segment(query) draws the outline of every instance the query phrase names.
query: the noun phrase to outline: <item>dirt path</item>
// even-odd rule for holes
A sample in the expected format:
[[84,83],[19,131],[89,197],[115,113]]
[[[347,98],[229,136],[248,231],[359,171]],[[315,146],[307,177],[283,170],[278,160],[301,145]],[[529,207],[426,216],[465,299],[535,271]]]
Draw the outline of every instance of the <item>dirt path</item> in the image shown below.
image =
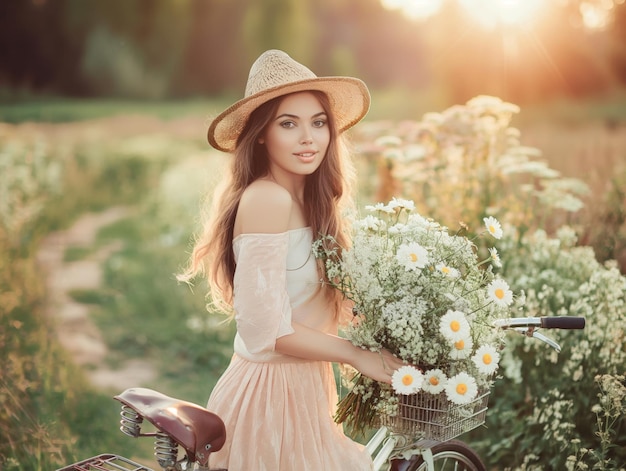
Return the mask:
[[90,316],[90,306],[73,300],[69,294],[73,290],[85,290],[96,289],[100,286],[102,279],[101,263],[122,247],[122,241],[115,241],[99,248],[81,260],[65,262],[64,256],[67,249],[72,247],[89,248],[93,246],[98,230],[128,216],[130,212],[128,208],[114,207],[99,213],[90,213],[82,216],[69,229],[48,235],[42,242],[37,258],[45,277],[47,293],[46,312],[53,319],[60,342],[78,365],[82,366],[93,385],[99,388],[120,391],[129,387],[145,385],[156,377],[155,369],[149,362],[136,359],[127,361],[114,369],[107,364],[108,349],[102,338],[101,334]]

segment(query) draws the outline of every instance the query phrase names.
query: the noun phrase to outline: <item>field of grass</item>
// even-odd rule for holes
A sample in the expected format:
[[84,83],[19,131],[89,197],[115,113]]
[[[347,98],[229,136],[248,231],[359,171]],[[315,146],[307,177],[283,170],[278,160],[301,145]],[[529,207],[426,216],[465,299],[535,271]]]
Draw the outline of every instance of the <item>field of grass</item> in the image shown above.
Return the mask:
[[[109,360],[112,366],[129,358],[142,358],[154,364],[159,376],[146,386],[202,404],[231,355],[232,325],[221,324],[220,314],[207,312],[204,286],[200,280],[194,288],[177,283],[174,277],[186,261],[192,235],[199,227],[198,214],[203,199],[218,179],[226,157],[209,149],[204,138],[206,116],[222,108],[228,100],[166,103],[93,102],[52,100],[3,106],[0,126],[1,190],[12,197],[10,205],[3,205],[0,232],[0,357],[0,470],[46,470],[105,450],[149,460],[150,450],[137,449],[117,431],[117,406],[109,391],[96,391],[55,340],[52,321],[43,316],[46,295],[35,257],[41,238],[52,231],[65,229],[83,213],[122,204],[134,208],[134,215],[101,229],[96,244],[122,240],[122,248],[103,263],[104,277],[101,289],[72,292],[77,301],[88,304],[111,352]],[[541,149],[549,164],[565,176],[583,179],[592,189],[588,205],[572,222],[581,227],[585,242],[594,245],[601,259],[626,257],[626,231],[624,211],[626,204],[626,100],[617,106],[609,101],[592,104],[559,104],[522,111],[517,122],[526,144]],[[361,202],[370,201],[383,184],[376,161],[359,159]],[[370,119],[390,118],[398,97],[388,93]],[[65,254],[66,261],[79,260],[90,255],[90,248],[73,248]]]

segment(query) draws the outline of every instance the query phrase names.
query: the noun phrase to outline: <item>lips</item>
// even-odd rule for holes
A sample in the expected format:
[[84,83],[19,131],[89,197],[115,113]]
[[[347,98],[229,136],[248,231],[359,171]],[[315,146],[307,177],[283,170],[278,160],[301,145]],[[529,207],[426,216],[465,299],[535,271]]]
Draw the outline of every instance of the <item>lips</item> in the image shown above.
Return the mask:
[[309,162],[313,160],[317,154],[317,151],[305,151],[307,152],[302,152],[294,153],[294,155],[304,162]]

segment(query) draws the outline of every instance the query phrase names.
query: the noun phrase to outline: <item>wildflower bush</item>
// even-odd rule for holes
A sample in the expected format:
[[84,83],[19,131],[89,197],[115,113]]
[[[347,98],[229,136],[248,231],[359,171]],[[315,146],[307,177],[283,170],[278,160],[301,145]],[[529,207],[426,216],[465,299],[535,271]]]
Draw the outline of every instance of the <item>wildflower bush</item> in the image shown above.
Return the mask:
[[[626,465],[626,422],[624,418],[624,396],[614,392],[624,389],[624,366],[626,362],[626,280],[613,261],[602,266],[596,259],[592,248],[576,245],[577,239],[574,231],[564,225],[553,238],[540,229],[518,241],[503,237],[503,270],[513,289],[523,289],[525,293],[525,314],[532,316],[557,316],[564,315],[585,316],[587,323],[584,331],[550,331],[546,334],[556,339],[564,348],[557,354],[542,343],[518,337],[509,338],[501,360],[501,373],[505,378],[496,384],[494,398],[487,423],[494,433],[488,434],[488,444],[484,448],[493,463],[512,463],[529,470],[541,466],[547,469],[588,469],[617,469]],[[598,377],[605,378],[599,382],[605,398],[598,398]]]
[[511,124],[513,117],[520,111],[518,106],[490,96],[479,96],[462,105],[453,106],[440,113],[426,113],[420,121],[405,121],[396,125],[385,123],[373,123],[364,129],[361,138],[365,143],[362,147],[378,154],[388,172],[386,184],[392,186],[396,192],[414,200],[419,212],[435,219],[450,227],[455,227],[459,221],[476,221],[487,215],[495,216],[499,221],[514,225],[521,235],[530,229],[556,227],[583,207],[582,198],[589,190],[585,183],[577,179],[563,177],[543,160],[539,149],[523,145],[520,131]]
[[[519,336],[507,336],[491,399],[486,428],[476,430],[465,437],[480,451],[489,467],[500,470],[506,462],[507,469],[618,469],[626,467],[626,426],[623,413],[625,352],[626,280],[615,262],[599,263],[593,249],[578,240],[575,229],[588,187],[580,180],[563,177],[542,160],[540,150],[523,145],[521,133],[510,124],[519,107],[494,97],[478,97],[461,106],[454,106],[440,113],[427,113],[422,120],[397,123],[370,123],[363,126],[357,142],[369,156],[378,155],[379,175],[386,188],[379,188],[378,193],[413,198],[420,213],[451,226],[493,215],[503,223],[505,236],[495,244],[502,253],[502,266],[492,268],[495,274],[506,279],[512,291],[520,294],[524,307],[516,316],[586,316],[587,325],[584,331],[548,331],[564,347],[559,355],[543,343]],[[621,202],[622,192],[616,191],[614,197]],[[484,259],[487,247],[479,247]],[[618,211],[610,210],[621,218],[621,205]]]
[[[394,374],[392,385],[376,382],[353,371],[343,370],[351,388],[339,405],[336,420],[359,432],[375,426],[382,418],[398,416],[398,394],[411,395],[421,392],[441,397],[455,405],[467,405],[491,387],[493,375],[497,369],[502,335],[491,326],[495,319],[507,316],[514,297],[506,281],[492,273],[490,261],[500,262],[495,252],[484,260],[479,260],[472,241],[459,233],[453,234],[445,227],[414,212],[413,201],[394,199],[387,204],[380,203],[366,208],[373,213],[355,222],[351,247],[340,250],[326,238],[319,239],[314,246],[314,252],[324,263],[330,283],[354,303],[355,316],[351,325],[346,328],[345,335],[357,346],[375,351],[385,348],[419,369],[407,365]],[[485,218],[485,232],[499,239],[502,235],[501,227],[494,218]]]

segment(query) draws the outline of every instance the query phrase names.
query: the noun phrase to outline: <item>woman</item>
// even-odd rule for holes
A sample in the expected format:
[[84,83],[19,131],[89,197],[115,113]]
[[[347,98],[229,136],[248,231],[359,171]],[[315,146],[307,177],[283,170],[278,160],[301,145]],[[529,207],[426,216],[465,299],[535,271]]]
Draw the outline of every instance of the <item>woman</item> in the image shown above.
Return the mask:
[[331,418],[338,399],[331,362],[346,363],[378,381],[391,382],[391,375],[402,363],[387,352],[366,351],[337,336],[342,302],[339,293],[322,284],[324,275],[312,255],[312,240],[319,234],[332,234],[343,247],[347,242],[342,211],[348,199],[347,158],[341,143],[341,133],[361,120],[369,108],[369,93],[364,83],[352,77],[319,77],[281,51],[271,50],[261,55],[251,68],[244,98],[219,115],[209,126],[208,139],[212,147],[234,154],[230,178],[219,197],[214,199],[213,217],[193,251],[188,277],[203,271],[209,278],[213,299],[233,308],[237,328],[232,361],[212,392],[206,407],[224,419],[228,438],[223,450],[212,455],[211,466],[237,471],[287,470],[336,471],[372,469],[371,459],[362,446],[350,440]]

